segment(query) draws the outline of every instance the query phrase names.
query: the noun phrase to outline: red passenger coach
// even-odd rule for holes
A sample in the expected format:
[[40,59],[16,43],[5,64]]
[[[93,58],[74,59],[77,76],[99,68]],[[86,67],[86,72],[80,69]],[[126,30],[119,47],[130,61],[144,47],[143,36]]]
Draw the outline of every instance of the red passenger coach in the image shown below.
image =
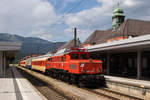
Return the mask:
[[101,75],[102,71],[102,61],[100,60],[96,60],[90,59],[90,56],[88,51],[84,49],[75,48],[72,48],[68,49],[63,51],[65,52],[59,53],[59,52],[55,54],[49,58],[46,65],[48,70],[46,70],[50,75],[56,78],[61,79],[67,81],[71,83],[76,83],[80,85],[83,84],[81,85],[85,84],[84,85],[88,83],[88,85],[97,84],[101,85],[99,84],[103,83],[104,79],[105,78]]
[[21,62],[20,60],[20,66],[21,66],[25,67],[26,65],[26,60],[22,60]]
[[47,54],[49,55],[45,55],[32,58],[32,60],[31,65],[32,63],[31,69],[38,70],[39,71],[46,72],[47,69],[48,71],[49,67],[45,65],[47,65],[47,62],[51,55]]

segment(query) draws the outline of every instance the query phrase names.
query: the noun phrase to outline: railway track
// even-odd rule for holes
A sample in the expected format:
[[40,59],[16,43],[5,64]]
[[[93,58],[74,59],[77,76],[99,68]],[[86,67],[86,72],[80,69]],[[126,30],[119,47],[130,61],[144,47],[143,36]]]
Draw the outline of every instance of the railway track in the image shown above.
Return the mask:
[[129,95],[114,91],[115,90],[105,89],[107,88],[103,88],[101,89],[86,89],[89,91],[101,96],[107,99],[116,100],[144,100],[144,99]]
[[71,98],[66,96],[67,95],[65,95],[58,91],[50,85],[43,81],[35,77],[30,75],[26,72],[20,69],[16,69],[20,72],[21,72],[22,75],[26,78],[37,88],[39,92],[43,94],[48,100],[71,100]]
[[[40,79],[36,78],[36,82],[33,81],[33,82],[33,85],[37,86],[35,85],[37,84],[34,84],[35,83],[40,83],[42,87],[43,86],[44,86],[41,90],[39,85],[38,89],[41,93],[49,99],[52,100],[69,100],[73,99],[78,100],[84,100],[86,99],[91,100],[92,96],[97,96],[97,98],[95,99],[104,100],[102,99],[107,100],[143,100],[145,99],[138,98],[134,96],[129,95],[117,92],[117,91],[107,89],[107,88],[92,89],[84,88],[79,88],[76,86],[72,85],[72,90],[73,92],[73,88],[77,88],[78,91],[74,91],[75,95],[73,96],[71,92],[71,96],[66,95],[70,93],[66,93],[62,91],[58,91],[54,86],[49,85],[47,80],[47,82],[41,78]],[[28,70],[28,72],[26,72],[27,70],[27,69],[19,67],[16,67],[20,69],[17,69],[21,71],[21,73],[28,73],[31,73],[29,72],[33,73],[33,71]],[[59,96],[57,96],[58,98],[53,99],[54,96],[53,95],[51,96],[48,94],[52,93],[53,91],[55,95],[56,94]],[[27,78],[32,81],[33,78],[35,78],[30,74],[30,75],[28,74],[28,77]],[[86,94],[90,96],[90,95],[92,95],[90,99],[90,97],[88,98],[87,96],[83,96],[85,93]],[[70,86],[69,83],[68,86]],[[79,92],[78,94],[76,93]],[[74,96],[76,95],[77,97]],[[38,74],[40,74],[39,72]],[[47,77],[46,75],[45,77]],[[33,77],[32,79],[31,77],[32,77]],[[83,92],[84,94],[82,94]],[[81,96],[83,97],[80,97]]]

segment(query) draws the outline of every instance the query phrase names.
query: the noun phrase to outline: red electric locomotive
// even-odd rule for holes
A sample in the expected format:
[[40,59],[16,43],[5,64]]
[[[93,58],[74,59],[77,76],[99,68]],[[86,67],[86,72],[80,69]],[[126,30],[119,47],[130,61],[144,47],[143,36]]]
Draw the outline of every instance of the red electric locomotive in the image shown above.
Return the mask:
[[90,56],[88,51],[84,49],[77,48],[73,47],[75,48],[66,49],[66,51],[64,48],[64,52],[62,49],[63,52],[59,52],[55,54],[49,58],[46,64],[46,72],[52,76],[52,77],[56,78],[61,79],[70,83],[75,83],[79,85],[79,86],[86,85],[94,85],[98,84],[99,85],[104,83],[104,77],[101,75],[102,71],[102,61],[100,60],[96,60],[90,59]]

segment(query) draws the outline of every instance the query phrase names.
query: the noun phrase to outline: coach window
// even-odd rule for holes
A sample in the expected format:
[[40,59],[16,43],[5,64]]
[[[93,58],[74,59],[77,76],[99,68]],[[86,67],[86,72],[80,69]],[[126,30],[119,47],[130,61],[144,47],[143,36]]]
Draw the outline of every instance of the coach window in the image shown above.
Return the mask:
[[79,55],[77,54],[71,54],[71,59],[79,59]]
[[88,59],[88,55],[86,54],[80,54],[80,59]]
[[48,58],[48,61],[51,61],[51,58]]

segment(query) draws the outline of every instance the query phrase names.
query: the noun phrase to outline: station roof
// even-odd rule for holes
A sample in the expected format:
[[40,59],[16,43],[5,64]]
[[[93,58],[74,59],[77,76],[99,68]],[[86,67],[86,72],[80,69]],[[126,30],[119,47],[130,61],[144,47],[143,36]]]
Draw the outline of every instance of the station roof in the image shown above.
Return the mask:
[[121,36],[132,36],[134,37],[143,35],[150,34],[150,21],[146,21],[134,19],[126,19],[128,20],[124,21],[123,25],[122,23],[121,26],[117,29],[119,30],[113,31],[112,29],[104,30],[97,30],[90,35],[85,41],[82,45],[86,44],[90,44],[92,45],[97,44],[106,43],[108,39],[110,39]]
[[14,42],[0,42],[0,51],[19,51],[21,48],[22,43]]
[[115,51],[128,50],[128,51],[133,50],[146,50],[150,49],[150,35],[142,35],[144,36],[135,37],[122,40],[111,42],[99,44],[87,47],[84,48],[88,49],[89,52],[97,51],[101,52],[102,51],[107,52],[107,51],[111,52]]
[[[75,39],[71,40],[65,44],[60,47],[59,50],[62,49],[69,48],[74,46],[74,40]],[[77,39],[77,45],[80,45],[81,43],[79,39]]]

